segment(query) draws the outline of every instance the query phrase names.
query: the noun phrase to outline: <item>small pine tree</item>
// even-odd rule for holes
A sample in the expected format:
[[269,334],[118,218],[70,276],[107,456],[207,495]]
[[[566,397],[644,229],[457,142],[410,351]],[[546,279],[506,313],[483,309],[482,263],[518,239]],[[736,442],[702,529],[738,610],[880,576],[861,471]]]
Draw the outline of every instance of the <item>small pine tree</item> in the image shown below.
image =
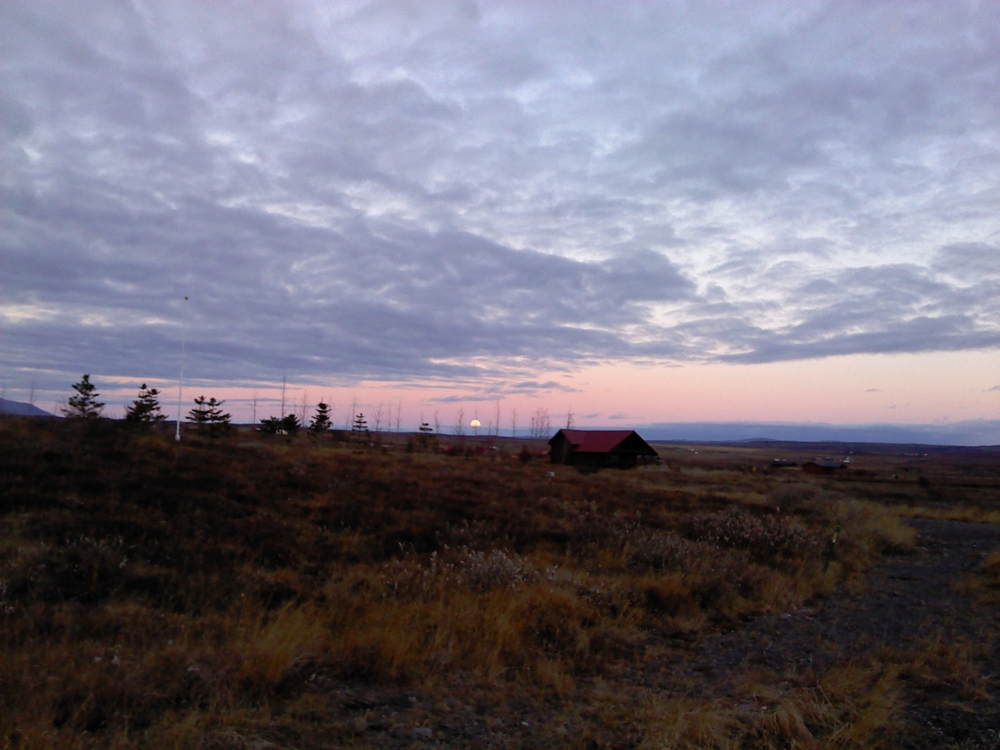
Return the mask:
[[330,406],[322,401],[317,404],[315,414],[309,427],[310,431],[315,435],[320,435],[325,433],[330,430],[332,423],[330,417]]
[[189,411],[188,420],[194,423],[201,430],[208,425],[209,421],[210,408],[208,404],[208,400],[202,395],[194,399],[195,407]]
[[148,388],[144,382],[140,388],[138,397],[131,405],[126,407],[125,420],[129,422],[144,423],[158,423],[163,421],[167,418],[161,411],[159,400],[160,390],[153,388]]
[[368,432],[368,425],[363,413],[359,412],[356,416],[353,423],[352,427],[352,431],[357,432]]
[[281,421],[281,428],[285,434],[292,436],[296,435],[301,428],[301,424],[296,414],[290,413],[285,416]]
[[227,432],[231,426],[231,414],[222,412],[223,400],[217,400],[213,397],[207,399],[203,395],[194,399],[196,407],[189,412],[188,419],[197,425],[200,433],[204,433],[207,429],[210,439],[214,439],[217,434]]
[[69,398],[67,406],[62,409],[64,416],[71,418],[83,418],[94,419],[99,418],[105,404],[96,400],[100,395],[96,390],[96,386],[90,382],[90,374],[84,374],[80,382],[72,385],[77,394]]
[[286,435],[293,436],[298,433],[301,427],[298,417],[294,414],[288,414],[283,417],[271,417],[261,420],[259,430],[262,434],[277,435]]
[[[425,448],[429,446],[435,438],[434,437],[434,429],[426,422],[422,422],[418,429],[420,434],[418,439],[421,446]],[[407,450],[410,451],[410,447],[408,442]]]
[[281,417],[271,417],[261,420],[258,430],[263,434],[274,435],[279,434],[279,431],[283,430]]

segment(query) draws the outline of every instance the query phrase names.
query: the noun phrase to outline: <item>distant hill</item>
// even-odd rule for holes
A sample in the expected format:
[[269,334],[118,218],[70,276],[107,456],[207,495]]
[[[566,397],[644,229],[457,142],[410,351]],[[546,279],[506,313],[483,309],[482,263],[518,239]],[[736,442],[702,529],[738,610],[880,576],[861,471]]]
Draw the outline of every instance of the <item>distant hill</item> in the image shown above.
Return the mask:
[[803,442],[843,442],[909,444],[952,446],[983,446],[1000,445],[1000,420],[972,420],[947,424],[853,424],[841,425],[825,423],[704,422],[678,423],[657,423],[635,426],[645,439],[662,441],[725,442],[755,440],[769,440]]
[[53,417],[54,415],[28,403],[19,402],[0,398],[0,414],[9,414],[22,416],[41,417]]

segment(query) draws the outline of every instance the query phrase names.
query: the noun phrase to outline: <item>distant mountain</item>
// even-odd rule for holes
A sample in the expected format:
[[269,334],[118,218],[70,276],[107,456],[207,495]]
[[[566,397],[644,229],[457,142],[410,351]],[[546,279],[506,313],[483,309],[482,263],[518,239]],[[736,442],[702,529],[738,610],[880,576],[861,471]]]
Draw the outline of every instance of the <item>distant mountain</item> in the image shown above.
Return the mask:
[[22,416],[41,417],[53,417],[54,415],[30,404],[0,398],[0,414],[9,414]]
[[947,424],[855,424],[841,425],[822,423],[705,422],[677,423],[657,423],[635,426],[644,439],[661,441],[724,442],[758,440],[769,440],[803,442],[839,442],[912,444],[954,446],[987,446],[1000,445],[1000,420],[972,420]]

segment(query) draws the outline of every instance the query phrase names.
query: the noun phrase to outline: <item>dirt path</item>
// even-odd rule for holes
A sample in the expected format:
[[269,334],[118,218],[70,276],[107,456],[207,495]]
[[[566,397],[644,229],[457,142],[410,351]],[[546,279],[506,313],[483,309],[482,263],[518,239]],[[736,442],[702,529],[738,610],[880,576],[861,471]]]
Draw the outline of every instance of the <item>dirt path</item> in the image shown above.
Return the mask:
[[917,739],[906,740],[906,747],[923,748],[959,746],[966,748],[1000,748],[1000,606],[978,603],[960,584],[992,550],[1000,549],[1000,526],[935,520],[912,520],[919,534],[915,549],[909,554],[890,557],[869,576],[864,591],[825,602],[816,607],[778,616],[761,617],[734,632],[705,636],[693,644],[695,656],[675,677],[681,682],[703,684],[709,694],[725,694],[731,687],[727,677],[742,668],[760,666],[774,673],[824,672],[831,667],[889,647],[905,650],[932,643],[967,645],[976,656],[980,673],[989,680],[989,699],[959,701],[945,689],[910,689],[906,695],[906,718]]

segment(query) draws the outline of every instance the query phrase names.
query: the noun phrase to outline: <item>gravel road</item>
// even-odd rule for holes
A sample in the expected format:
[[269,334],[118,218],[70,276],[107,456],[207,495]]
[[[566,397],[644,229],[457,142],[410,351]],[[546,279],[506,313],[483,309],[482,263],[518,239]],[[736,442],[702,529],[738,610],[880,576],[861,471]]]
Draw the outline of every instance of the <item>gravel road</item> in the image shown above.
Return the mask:
[[761,617],[733,632],[705,635],[692,645],[695,656],[677,677],[688,684],[700,674],[707,693],[724,694],[730,687],[726,676],[749,666],[760,666],[776,673],[813,671],[819,674],[833,666],[889,647],[904,650],[932,642],[968,645],[977,655],[979,671],[988,681],[989,700],[955,700],[947,689],[912,689],[907,691],[905,717],[914,734],[901,745],[912,748],[1000,748],[1000,606],[980,603],[961,585],[990,552],[1000,548],[1000,526],[936,520],[911,520],[919,535],[913,552],[888,557],[869,575],[862,591],[834,598],[815,607],[781,615]]

